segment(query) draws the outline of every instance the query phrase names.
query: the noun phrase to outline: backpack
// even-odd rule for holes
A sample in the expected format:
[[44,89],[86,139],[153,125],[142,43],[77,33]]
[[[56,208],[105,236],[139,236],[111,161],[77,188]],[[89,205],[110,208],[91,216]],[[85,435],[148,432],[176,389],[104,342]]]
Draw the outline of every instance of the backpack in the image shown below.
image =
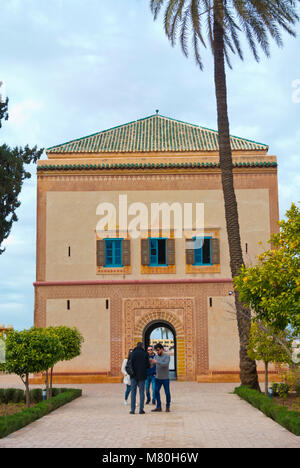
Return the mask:
[[128,358],[128,360],[125,368],[128,375],[131,377],[134,375],[134,371],[133,369],[131,356],[129,360]]

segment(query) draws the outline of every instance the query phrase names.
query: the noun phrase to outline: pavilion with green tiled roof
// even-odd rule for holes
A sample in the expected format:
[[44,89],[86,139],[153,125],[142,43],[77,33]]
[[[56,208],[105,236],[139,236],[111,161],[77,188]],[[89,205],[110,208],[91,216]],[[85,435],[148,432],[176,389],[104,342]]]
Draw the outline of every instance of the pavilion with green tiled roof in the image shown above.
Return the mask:
[[[173,119],[156,114],[145,118],[141,119],[84,137],[51,147],[47,149],[47,154],[52,155],[66,153],[137,153],[160,152],[215,152],[219,150],[218,137],[217,131]],[[264,144],[231,135],[231,146],[233,151],[243,151],[268,152],[268,146]]]

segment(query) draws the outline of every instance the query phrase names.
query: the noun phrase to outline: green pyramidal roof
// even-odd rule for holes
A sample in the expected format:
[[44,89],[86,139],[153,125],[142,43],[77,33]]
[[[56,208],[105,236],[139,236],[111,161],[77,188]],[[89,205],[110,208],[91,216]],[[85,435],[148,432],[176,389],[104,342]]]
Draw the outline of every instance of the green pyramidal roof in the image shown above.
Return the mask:
[[[148,117],[106,130],[78,139],[59,145],[51,147],[47,149],[47,153],[114,153],[157,152],[200,151],[218,151],[219,147],[218,142],[218,132],[213,130],[176,120],[156,114]],[[232,150],[243,151],[263,150],[268,151],[268,145],[233,136],[231,136],[231,142]]]

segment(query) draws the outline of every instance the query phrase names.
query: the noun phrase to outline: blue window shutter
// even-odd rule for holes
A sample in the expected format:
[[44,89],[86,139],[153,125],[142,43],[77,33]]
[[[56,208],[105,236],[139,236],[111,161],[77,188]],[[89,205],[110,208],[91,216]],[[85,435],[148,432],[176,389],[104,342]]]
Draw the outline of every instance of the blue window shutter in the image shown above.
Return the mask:
[[151,239],[149,240],[150,244],[150,265],[152,264],[156,265],[158,261],[158,244],[157,239]]
[[[209,237],[205,237],[207,238],[203,238],[201,243],[199,243],[199,248],[195,248],[194,251],[194,265],[210,265],[212,264],[211,245],[212,239]],[[197,246],[196,242],[198,241],[195,237],[194,240],[195,246]]]
[[111,267],[118,266],[122,266],[122,240],[116,239],[106,239],[105,242],[105,266],[109,266]]

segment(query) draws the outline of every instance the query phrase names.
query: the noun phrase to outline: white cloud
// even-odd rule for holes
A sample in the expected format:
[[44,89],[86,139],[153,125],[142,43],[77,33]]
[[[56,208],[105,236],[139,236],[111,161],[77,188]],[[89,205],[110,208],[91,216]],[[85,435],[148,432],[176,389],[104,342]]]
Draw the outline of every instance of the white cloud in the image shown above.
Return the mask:
[[27,99],[23,101],[10,107],[9,112],[9,122],[14,126],[22,126],[30,120],[34,118],[34,114],[35,114],[43,108],[43,103],[34,99]]

